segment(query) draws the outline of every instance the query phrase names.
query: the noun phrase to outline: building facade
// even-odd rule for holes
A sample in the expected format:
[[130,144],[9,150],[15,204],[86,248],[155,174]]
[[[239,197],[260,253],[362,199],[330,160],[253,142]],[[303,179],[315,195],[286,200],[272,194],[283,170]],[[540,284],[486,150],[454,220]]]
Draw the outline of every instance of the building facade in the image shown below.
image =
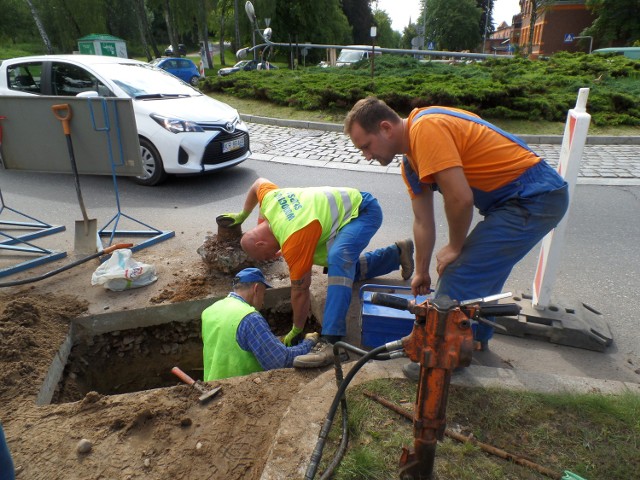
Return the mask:
[[[541,0],[520,0],[521,20],[518,43],[520,51],[527,53],[531,57],[535,58],[552,54],[559,51],[580,52],[590,52],[592,39],[588,38],[576,39],[582,31],[593,23],[594,17],[586,7],[585,0],[558,0],[551,2],[545,2]],[[540,6],[534,16],[534,25],[531,21],[533,9],[536,5]],[[533,35],[531,50],[529,52],[529,45],[532,31]]]

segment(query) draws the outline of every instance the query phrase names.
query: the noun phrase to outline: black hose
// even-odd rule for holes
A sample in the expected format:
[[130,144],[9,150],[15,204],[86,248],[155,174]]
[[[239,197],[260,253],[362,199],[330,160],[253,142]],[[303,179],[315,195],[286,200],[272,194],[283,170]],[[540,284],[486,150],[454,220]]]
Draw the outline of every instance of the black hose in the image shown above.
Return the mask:
[[[358,371],[370,360],[378,357],[379,354],[388,352],[387,345],[382,345],[368,352],[366,352],[344,342],[336,342],[334,345],[334,356],[336,368],[336,376],[339,383],[337,391],[322,428],[317,443],[311,456],[310,462],[305,474],[305,480],[313,480],[318,469],[325,443],[332,425],[335,414],[337,410],[338,404],[344,402],[343,411],[343,439],[335,458],[330,464],[331,472],[328,468],[322,478],[326,478],[338,464],[344,453],[348,441],[348,437],[345,433],[347,429],[346,406],[346,398],[344,398],[344,394],[349,384]],[[364,354],[350,370],[344,380],[341,379],[342,375],[338,351],[341,347],[347,350],[364,352]]]

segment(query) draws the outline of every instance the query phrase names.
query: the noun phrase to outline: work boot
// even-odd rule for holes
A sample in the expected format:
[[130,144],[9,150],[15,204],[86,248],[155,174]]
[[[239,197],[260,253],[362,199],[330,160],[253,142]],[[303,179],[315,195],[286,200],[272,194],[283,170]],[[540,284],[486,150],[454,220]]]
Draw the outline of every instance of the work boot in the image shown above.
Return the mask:
[[[403,374],[411,381],[418,382],[420,373],[420,365],[414,362],[410,362],[402,367]],[[454,375],[461,373],[466,367],[459,366],[454,369],[452,373]]]
[[322,338],[321,338],[308,354],[298,356],[294,358],[293,366],[299,368],[313,368],[322,367],[331,364],[334,360],[333,345]]
[[420,366],[418,363],[413,362],[409,362],[402,367],[402,371],[405,376],[410,380],[416,382],[419,380]]
[[408,280],[413,275],[414,269],[414,261],[413,257],[414,249],[414,244],[412,239],[407,239],[395,242],[395,243],[399,250],[400,256],[401,275],[404,280]]

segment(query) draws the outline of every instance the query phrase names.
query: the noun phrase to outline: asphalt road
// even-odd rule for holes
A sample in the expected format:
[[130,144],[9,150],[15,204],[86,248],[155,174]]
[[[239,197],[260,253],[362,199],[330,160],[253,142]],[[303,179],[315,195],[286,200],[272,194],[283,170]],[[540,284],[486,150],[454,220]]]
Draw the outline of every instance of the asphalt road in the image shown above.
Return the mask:
[[[615,343],[603,353],[551,344],[545,341],[497,335],[491,349],[518,369],[635,382],[640,381],[640,345],[635,302],[639,301],[640,269],[637,241],[640,236],[640,186],[614,186],[578,185],[572,202],[563,256],[554,290],[554,299],[576,299],[601,312],[611,329]],[[283,186],[350,186],[373,193],[380,200],[385,216],[383,226],[371,242],[371,247],[380,247],[399,239],[411,236],[412,218],[408,198],[399,175],[300,166],[250,160],[237,167],[209,176],[173,178],[159,187],[141,187],[129,179],[118,179],[118,188],[122,212],[158,229],[176,231],[176,238],[167,241],[180,243],[186,251],[192,252],[201,244],[208,232],[215,231],[214,217],[221,213],[241,210],[247,189],[256,177],[263,176]],[[48,248],[73,252],[73,222],[81,218],[71,175],[41,174],[11,171],[0,171],[0,189],[4,202],[1,220],[14,215],[9,209],[15,209],[49,223],[66,225],[67,230],[35,242]],[[89,217],[97,218],[100,228],[117,212],[112,177],[82,176],[81,182]],[[530,291],[539,251],[536,247],[514,270],[507,284],[507,289]],[[438,246],[444,242],[446,234],[442,205],[437,203]],[[120,228],[130,228],[125,217]],[[247,222],[255,222],[255,212]]]

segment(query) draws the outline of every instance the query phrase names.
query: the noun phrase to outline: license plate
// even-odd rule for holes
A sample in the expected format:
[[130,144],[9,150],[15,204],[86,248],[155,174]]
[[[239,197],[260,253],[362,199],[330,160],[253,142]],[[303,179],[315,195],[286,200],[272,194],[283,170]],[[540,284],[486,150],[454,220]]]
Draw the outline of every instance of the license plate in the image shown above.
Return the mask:
[[227,153],[244,147],[245,143],[245,141],[244,137],[240,137],[240,138],[225,142],[222,145],[222,153]]

